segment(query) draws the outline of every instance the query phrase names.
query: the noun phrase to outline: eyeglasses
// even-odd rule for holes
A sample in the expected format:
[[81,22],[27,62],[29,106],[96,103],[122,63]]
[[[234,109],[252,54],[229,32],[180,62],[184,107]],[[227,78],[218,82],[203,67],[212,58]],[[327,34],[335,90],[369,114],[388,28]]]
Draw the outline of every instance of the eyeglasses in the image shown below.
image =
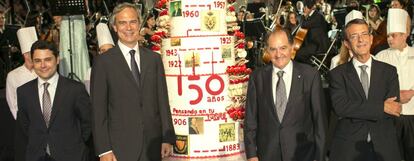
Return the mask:
[[352,34],[349,36],[349,40],[352,41],[356,41],[360,38],[365,39],[369,37],[370,36],[370,32],[366,31],[368,32],[364,32],[357,34],[359,33]]

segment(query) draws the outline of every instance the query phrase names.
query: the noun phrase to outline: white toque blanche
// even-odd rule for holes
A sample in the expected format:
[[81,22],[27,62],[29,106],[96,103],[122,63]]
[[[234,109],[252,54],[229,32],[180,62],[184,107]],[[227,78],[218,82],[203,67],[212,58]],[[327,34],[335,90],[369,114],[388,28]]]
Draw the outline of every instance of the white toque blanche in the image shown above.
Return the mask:
[[408,14],[406,10],[402,9],[393,8],[388,10],[387,25],[387,34],[394,33],[406,33],[407,31],[407,20]]
[[106,44],[110,44],[114,46],[115,46],[109,29],[107,24],[103,23],[99,23],[96,27],[97,37],[98,42],[98,46],[101,47],[101,46]]
[[31,47],[33,43],[37,41],[38,39],[35,27],[33,26],[29,27],[27,27],[19,29],[17,32],[17,36],[19,41],[21,52],[23,54],[27,52],[30,52]]
[[355,19],[364,19],[363,15],[360,11],[354,10],[353,10],[347,14],[345,18],[345,25],[349,24],[347,23]]

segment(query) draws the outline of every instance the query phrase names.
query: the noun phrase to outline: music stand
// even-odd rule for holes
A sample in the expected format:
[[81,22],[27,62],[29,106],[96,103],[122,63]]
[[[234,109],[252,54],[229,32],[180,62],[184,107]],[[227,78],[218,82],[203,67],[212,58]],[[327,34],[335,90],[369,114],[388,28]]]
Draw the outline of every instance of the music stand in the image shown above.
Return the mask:
[[68,18],[69,32],[69,48],[68,50],[70,58],[70,71],[68,75],[68,78],[72,79],[76,78],[79,82],[80,81],[79,77],[74,73],[73,72],[73,55],[72,51],[71,24],[71,20],[70,16],[73,15],[82,15],[86,14],[86,10],[84,2],[84,0],[51,0],[50,3],[52,15],[63,16],[67,16]]
[[348,12],[347,12],[346,8],[338,8],[340,9],[335,9],[333,12],[335,18],[337,23],[338,23],[337,26],[338,29],[340,29],[344,27],[345,25],[345,18]]
[[261,38],[266,31],[266,30],[265,26],[263,22],[260,18],[258,18],[251,20],[247,20],[243,22],[244,24],[244,28],[246,29],[242,30],[245,32],[246,36],[250,37]]
[[247,4],[247,8],[246,10],[252,13],[258,13],[260,12],[260,8],[266,8],[266,4],[262,2],[260,3],[249,3]]
[[246,37],[251,38],[251,39],[254,43],[253,48],[251,49],[255,56],[255,66],[259,67],[262,63],[263,64],[261,61],[262,53],[260,50],[262,47],[263,43],[259,43],[263,41],[264,34],[266,34],[266,29],[264,24],[261,18],[255,18],[255,19],[243,21],[243,30],[246,36]]

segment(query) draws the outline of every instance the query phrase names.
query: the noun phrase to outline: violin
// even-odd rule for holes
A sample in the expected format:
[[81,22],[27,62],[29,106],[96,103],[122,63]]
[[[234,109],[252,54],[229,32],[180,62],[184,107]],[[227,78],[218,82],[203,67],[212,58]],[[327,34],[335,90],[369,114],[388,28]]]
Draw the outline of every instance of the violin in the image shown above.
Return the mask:
[[301,27],[299,27],[295,35],[294,39],[293,48],[293,52],[291,56],[291,59],[294,59],[296,55],[296,53],[300,48],[303,43],[308,31],[309,30]]

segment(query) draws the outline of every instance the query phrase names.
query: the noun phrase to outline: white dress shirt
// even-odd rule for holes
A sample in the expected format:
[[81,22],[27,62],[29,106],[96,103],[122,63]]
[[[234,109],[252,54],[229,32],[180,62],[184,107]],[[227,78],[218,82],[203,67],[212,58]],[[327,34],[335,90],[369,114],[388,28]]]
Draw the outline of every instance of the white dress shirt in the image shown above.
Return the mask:
[[287,100],[289,100],[289,96],[290,92],[292,79],[293,73],[293,65],[292,61],[288,61],[290,62],[282,69],[276,68],[278,67],[273,66],[272,79],[272,91],[274,103],[276,103],[276,95],[275,97],[276,90],[276,86],[279,79],[277,73],[277,72],[282,71],[284,71],[283,78],[285,84],[286,90],[286,94]]
[[140,66],[140,57],[139,52],[138,43],[136,44],[134,48],[130,48],[123,44],[119,41],[118,40],[118,45],[131,71],[131,56],[129,52],[131,51],[129,50],[135,50],[135,60],[137,64],[138,68],[140,71],[141,73]]
[[368,79],[369,85],[370,85],[371,78],[370,80],[371,73],[372,59],[372,55],[368,60],[367,62],[363,63],[360,62],[355,58],[352,59],[352,62],[357,72],[359,80],[361,80],[361,77],[360,79],[362,69],[358,66],[365,65],[369,66],[366,69],[367,75],[368,73],[368,77],[369,81]]
[[[395,49],[388,48],[390,49],[383,50],[379,53],[376,56],[377,59],[384,62],[392,65],[396,67],[397,69],[398,76],[399,80],[400,90],[414,90],[414,48],[412,47],[407,46],[407,47],[402,50],[404,51],[400,51]],[[407,103],[402,105],[402,110],[401,114],[406,115],[414,115],[414,100],[413,98]]]
[[43,99],[44,87],[44,83],[47,82],[49,83],[49,85],[47,89],[49,93],[52,107],[53,109],[53,105],[56,91],[59,77],[59,74],[57,72],[48,80],[44,80],[40,78],[38,78],[38,86],[39,100],[41,108],[42,113],[43,111]]
[[36,78],[37,77],[36,73],[32,70],[27,69],[24,65],[23,65],[8,73],[6,83],[6,96],[7,102],[14,119],[16,119],[17,115],[18,108],[17,103],[17,88],[26,83]]

